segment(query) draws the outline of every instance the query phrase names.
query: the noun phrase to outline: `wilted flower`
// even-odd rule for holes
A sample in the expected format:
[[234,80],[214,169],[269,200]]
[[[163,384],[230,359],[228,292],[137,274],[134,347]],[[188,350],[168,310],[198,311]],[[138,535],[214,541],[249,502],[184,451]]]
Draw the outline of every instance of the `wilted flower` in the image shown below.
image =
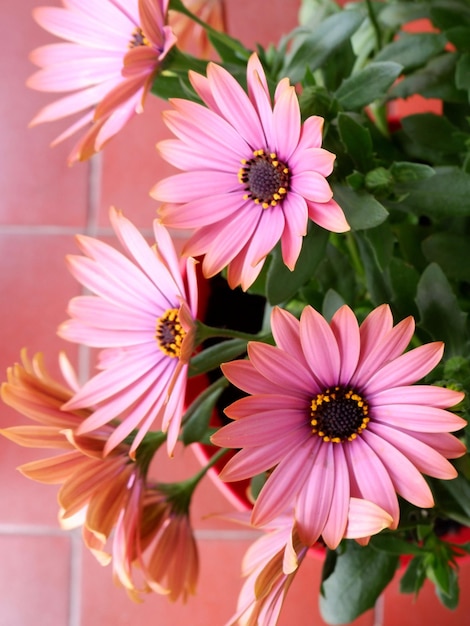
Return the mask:
[[165,25],[168,0],[130,0],[124,4],[110,0],[96,0],[91,1],[63,0],[64,7],[40,7],[34,10],[34,18],[44,29],[66,41],[39,47],[31,53],[31,60],[41,68],[29,78],[28,85],[34,89],[53,92],[72,92],[42,109],[32,121],[31,125],[60,119],[78,113],[84,114],[55,140],[53,146],[83,128],[88,129],[69,155],[69,163],[87,158],[97,151],[128,122],[133,115],[142,112],[145,98],[164,58],[177,40],[169,26]]
[[[117,446],[105,457],[103,451],[107,440],[112,434],[113,426],[107,425],[89,435],[77,435],[76,431],[80,423],[92,412],[88,410],[65,411],[60,408],[72,395],[71,391],[51,378],[44,366],[40,353],[30,361],[23,352],[22,362],[9,369],[7,382],[2,385],[1,393],[4,402],[39,424],[16,426],[0,430],[1,434],[22,446],[62,450],[50,457],[24,464],[19,469],[25,476],[42,483],[61,485],[58,494],[60,508],[59,519],[62,527],[67,529],[81,526],[84,542],[101,564],[106,565],[112,560],[115,579],[123,585],[133,599],[138,599],[139,592],[153,591],[167,595],[173,600],[194,593],[198,575],[198,561],[197,550],[189,519],[188,496],[179,497],[177,487],[173,486],[173,497],[164,492],[163,486],[152,483],[147,479],[147,471],[152,457],[166,437],[160,432],[153,433],[140,445],[135,462],[129,457],[129,445],[124,443]],[[135,582],[135,568],[139,569],[140,583]]]
[[60,325],[59,334],[65,339],[94,347],[105,348],[100,352],[98,366],[102,371],[87,381],[66,405],[64,409],[73,410],[93,406],[95,411],[78,428],[78,434],[90,432],[115,419],[121,420],[105,444],[105,455],[127,437],[134,429],[139,430],[131,446],[132,455],[155,421],[168,435],[168,449],[171,454],[179,433],[185,398],[188,363],[193,350],[194,323],[197,307],[197,289],[193,259],[186,260],[185,269],[186,287],[175,250],[169,234],[158,221],[154,222],[155,247],[151,248],[137,229],[121,214],[111,208],[110,217],[115,232],[128,256],[105,243],[90,237],[77,235],[79,246],[86,256],[69,256],[68,261],[71,272],[83,285],[96,294],[76,297],[69,304],[71,319]]
[[[195,49],[203,58],[209,58],[211,50],[211,45],[205,29],[190,18],[178,12],[169,11],[169,23],[178,39],[178,47],[184,50],[191,50]],[[183,4],[195,15],[209,26],[215,30],[224,32],[226,28],[224,10],[224,0],[184,0]]]
[[226,410],[227,415],[236,421],[222,428],[212,439],[217,445],[242,449],[227,463],[221,475],[224,480],[240,480],[274,467],[255,503],[252,520],[255,525],[266,525],[289,506],[294,506],[300,540],[310,546],[321,536],[329,547],[335,548],[344,536],[348,525],[367,522],[369,512],[353,509],[362,501],[369,501],[384,510],[391,520],[382,524],[396,529],[399,519],[397,494],[419,507],[433,507],[433,496],[421,472],[440,479],[456,477],[456,470],[446,459],[462,456],[466,446],[448,432],[461,429],[466,421],[445,410],[461,401],[463,393],[436,386],[412,385],[430,372],[442,358],[443,344],[437,341],[403,353],[414,333],[414,321],[410,317],[395,326],[388,305],[382,305],[370,313],[360,327],[351,309],[343,305],[329,323],[309,305],[303,311],[300,320],[278,307],[272,313],[272,331],[278,347],[252,341],[248,348],[249,360],[226,363],[222,369],[231,382],[251,395],[232,404]]
[[309,117],[302,125],[298,98],[287,78],[280,81],[276,89],[273,107],[263,67],[254,53],[249,60],[247,70],[248,95],[230,73],[215,63],[209,63],[206,77],[190,72],[191,84],[207,106],[180,99],[172,100],[175,110],[164,113],[165,122],[178,138],[161,141],[158,146],[163,157],[173,165],[187,171],[160,180],[150,194],[164,205],[159,209],[163,223],[170,227],[196,229],[184,248],[184,253],[193,256],[205,255],[202,268],[205,276],[211,277],[228,265],[227,279],[231,287],[240,285],[246,290],[257,277],[268,254],[280,239],[284,263],[292,270],[295,266],[310,219],[326,229],[336,232],[349,230],[343,211],[332,198],[332,192],[325,178],[333,169],[334,155],[321,148],[323,119],[316,116]]

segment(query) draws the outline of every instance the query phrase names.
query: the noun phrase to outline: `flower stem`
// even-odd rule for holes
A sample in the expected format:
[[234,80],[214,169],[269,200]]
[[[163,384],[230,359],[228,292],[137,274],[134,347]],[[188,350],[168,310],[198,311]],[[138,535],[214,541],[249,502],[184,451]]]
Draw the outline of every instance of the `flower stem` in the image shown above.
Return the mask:
[[232,339],[236,338],[248,341],[262,341],[270,336],[268,335],[264,335],[248,333],[231,329],[210,327],[197,320],[196,341],[196,345],[197,345],[210,338],[228,338]]

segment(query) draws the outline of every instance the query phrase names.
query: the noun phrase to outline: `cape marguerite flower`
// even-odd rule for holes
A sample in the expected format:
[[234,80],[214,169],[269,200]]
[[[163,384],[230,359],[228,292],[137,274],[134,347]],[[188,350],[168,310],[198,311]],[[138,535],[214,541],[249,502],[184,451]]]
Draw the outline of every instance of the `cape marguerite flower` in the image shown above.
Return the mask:
[[24,464],[18,468],[27,477],[46,484],[59,484],[58,501],[60,506],[59,521],[63,528],[82,526],[85,543],[105,563],[109,561],[101,549],[117,521],[120,509],[126,505],[128,498],[127,485],[137,466],[129,457],[129,447],[125,445],[118,446],[103,460],[103,449],[113,429],[108,424],[91,436],[79,436],[75,434],[78,427],[92,412],[88,409],[69,411],[62,410],[63,403],[71,398],[77,386],[69,362],[62,356],[61,369],[71,387],[67,387],[53,379],[46,370],[42,355],[37,353],[31,361],[23,350],[21,364],[16,364],[7,371],[8,378],[1,388],[1,397],[5,403],[36,423],[9,427],[0,431],[2,435],[22,446],[55,449],[56,453],[49,457]]
[[287,77],[279,82],[272,104],[264,71],[257,56],[253,54],[249,60],[247,70],[248,95],[226,69],[209,62],[206,77],[190,71],[190,82],[206,106],[181,99],[173,99],[174,110],[163,114],[166,124],[178,138],[159,142],[158,147],[164,159],[185,172],[160,180],[150,194],[161,203],[160,214],[164,224],[175,228],[196,229],[182,252],[192,256],[204,255],[203,272],[209,278],[228,265],[228,281],[231,287],[240,285],[246,290],[257,277],[268,254],[280,239],[284,263],[292,270],[299,255],[309,218],[324,228],[338,233],[349,230],[343,211],[332,198],[332,190],[324,177],[332,172],[335,155],[321,148],[323,119],[313,115],[302,124],[298,98]]
[[158,221],[154,221],[155,248],[150,247],[138,230],[121,214],[111,208],[110,220],[127,256],[106,243],[90,237],[77,235],[78,245],[86,256],[69,256],[68,263],[71,273],[95,295],[80,296],[71,300],[68,311],[71,318],[60,326],[59,335],[68,340],[103,349],[99,355],[99,373],[86,382],[64,406],[65,411],[91,406],[95,410],[78,428],[78,434],[90,432],[115,419],[120,421],[104,448],[106,454],[127,437],[134,429],[138,430],[131,447],[132,455],[154,422],[168,434],[168,450],[171,454],[178,437],[185,399],[188,363],[193,350],[194,320],[197,309],[197,290],[194,261],[189,258],[184,265],[185,283],[177,255],[168,232]]
[[64,7],[38,7],[33,13],[35,19],[44,29],[66,41],[39,47],[31,53],[31,61],[41,68],[29,78],[27,85],[38,90],[52,92],[72,92],[42,109],[32,121],[31,125],[56,120],[78,113],[84,113],[67,130],[56,138],[53,146],[83,128],[87,130],[69,156],[69,163],[87,158],[97,151],[128,122],[133,115],[142,112],[145,97],[163,60],[176,39],[169,26],[165,25],[168,0],[63,0]]
[[254,341],[248,345],[249,361],[234,361],[223,366],[224,373],[231,382],[251,395],[230,405],[225,411],[234,421],[213,435],[213,442],[220,446],[241,449],[224,467],[220,478],[230,481],[247,478],[273,468],[254,505],[252,520],[255,525],[265,525],[292,505],[300,538],[305,545],[312,545],[321,535],[328,547],[335,548],[351,524],[360,538],[359,524],[365,523],[363,537],[367,537],[367,518],[377,515],[377,510],[361,510],[361,503],[369,502],[384,511],[384,526],[396,527],[399,520],[397,493],[417,507],[433,507],[433,496],[422,473],[441,479],[452,479],[457,473],[447,459],[459,457],[466,451],[463,442],[448,433],[461,429],[466,421],[446,410],[463,399],[463,393],[436,386],[414,384],[432,370],[443,356],[443,343],[434,342],[403,353],[414,333],[414,321],[409,317],[395,326],[388,305],[382,305],[370,313],[360,327],[351,309],[346,306],[340,308],[329,323],[310,306],[305,307],[299,320],[280,308],[274,309],[271,324],[277,347]]
[[[64,529],[81,527],[85,544],[103,566],[112,563],[115,580],[124,586],[134,600],[139,600],[139,592],[153,591],[167,595],[173,600],[195,592],[198,572],[198,560],[197,549],[189,519],[187,499],[181,506],[177,497],[172,497],[165,493],[162,486],[147,479],[147,471],[152,457],[165,438],[162,433],[152,434],[138,450],[136,462],[130,459],[128,443],[120,443],[104,458],[103,450],[115,427],[107,424],[91,434],[76,435],[77,428],[92,412],[88,409],[65,411],[60,407],[72,396],[72,390],[52,378],[45,368],[42,355],[37,353],[31,361],[23,350],[21,363],[8,369],[8,380],[1,386],[1,397],[4,402],[36,423],[0,429],[0,434],[22,446],[55,449],[55,453],[50,457],[24,464],[18,468],[27,477],[46,484],[59,484],[58,501],[60,506],[59,521]],[[77,386],[69,362],[61,358],[61,369],[74,390]]]

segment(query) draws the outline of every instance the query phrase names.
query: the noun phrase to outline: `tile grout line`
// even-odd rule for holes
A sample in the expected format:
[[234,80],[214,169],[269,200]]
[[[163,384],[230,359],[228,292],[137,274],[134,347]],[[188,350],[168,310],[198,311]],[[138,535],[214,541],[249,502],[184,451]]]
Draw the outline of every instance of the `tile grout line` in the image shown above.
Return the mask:
[[[73,533],[71,544],[70,571],[69,606],[69,626],[81,626],[82,575],[83,567],[81,534]],[[88,187],[85,231],[87,235],[94,236],[98,233],[99,213],[101,194],[102,154],[97,154],[88,161]],[[90,348],[80,345],[78,356],[78,369],[79,379],[83,381],[89,377],[91,365],[90,360]]]
[[82,568],[83,564],[82,559],[82,539],[80,531],[76,530],[71,533],[71,550],[70,573],[69,606],[69,626],[80,626],[82,613],[81,607],[82,593]]

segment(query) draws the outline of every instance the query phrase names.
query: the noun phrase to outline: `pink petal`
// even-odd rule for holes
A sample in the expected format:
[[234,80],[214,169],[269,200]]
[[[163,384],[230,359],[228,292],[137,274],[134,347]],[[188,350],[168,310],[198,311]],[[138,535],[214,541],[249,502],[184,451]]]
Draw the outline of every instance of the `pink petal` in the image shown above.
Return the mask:
[[239,360],[221,364],[221,368],[223,373],[227,378],[231,382],[245,392],[251,394],[271,394],[276,391],[275,386],[271,381],[260,374],[248,360]]
[[264,148],[264,134],[259,119],[253,106],[250,100],[237,81],[223,68],[213,63],[209,63],[207,70],[207,76],[211,86],[213,95],[221,112],[226,120],[232,125],[252,148],[254,150]]
[[[257,526],[264,526],[287,509],[295,501],[297,494],[302,492],[306,485],[310,484],[309,472],[311,474],[312,462],[317,456],[316,451],[309,440],[305,445],[290,450],[272,473],[260,492],[254,506],[252,516],[252,523]],[[310,517],[313,510],[310,510]]]
[[[335,463],[332,445],[326,445],[318,439],[316,456],[311,455],[306,465],[309,469],[308,478],[304,482],[296,502],[295,515],[299,536],[303,544],[310,546],[316,542],[322,533],[327,522],[332,504],[335,485]],[[286,484],[285,490],[290,489]]]
[[300,109],[298,99],[293,86],[284,91],[276,101],[273,111],[273,128],[274,140],[278,157],[284,162],[288,164],[290,157],[296,149],[300,138],[301,120]]
[[336,201],[332,199],[326,202],[316,202],[308,200],[307,203],[309,211],[309,218],[320,226],[332,232],[337,232],[339,233],[349,231],[350,227],[340,206],[336,202]]
[[392,516],[393,520],[392,528],[396,528],[398,524],[400,513],[398,501],[392,481],[388,472],[379,457],[370,446],[369,447],[362,437],[358,437],[356,440],[345,446],[346,455],[350,472],[354,477],[359,491],[359,495],[366,500],[374,502],[382,509],[388,512]]
[[193,171],[176,174],[160,180],[151,191],[151,196],[161,202],[168,202],[172,203],[187,202],[201,198],[206,198],[213,195],[218,195],[239,190],[240,185],[237,179],[236,172],[232,174],[216,171]]
[[440,479],[450,479],[457,477],[457,471],[445,458],[431,447],[420,441],[414,437],[397,429],[380,424],[375,423],[370,426],[373,432],[390,443],[404,454],[417,468],[421,472]]
[[256,342],[250,342],[248,345],[248,353],[250,360],[256,369],[276,387],[278,387],[278,392],[282,389],[295,396],[311,398],[310,397],[317,392],[317,385],[309,371],[302,367],[291,354],[284,352],[273,346],[267,344]]
[[308,148],[303,150],[297,149],[294,155],[289,160],[289,165],[295,174],[306,173],[312,171],[314,171],[325,177],[330,175],[333,170],[334,163],[336,156],[332,153],[322,148]]
[[329,325],[322,315],[310,306],[303,309],[300,321],[300,337],[303,351],[307,361],[316,378],[321,382],[324,387],[330,387],[338,384],[341,364],[339,351],[335,336]]
[[456,431],[466,426],[466,421],[454,414],[439,408],[417,405],[397,404],[391,405],[373,406],[371,413],[374,422],[380,423],[411,431],[426,432]]
[[[305,408],[295,410],[291,409],[274,409],[270,408],[259,412],[255,415],[230,423],[219,430],[214,436],[212,440],[217,446],[232,448],[250,448],[268,445],[277,441],[285,436],[287,432],[290,434],[300,430],[305,430],[308,439],[309,431]],[[302,438],[301,432],[296,435]]]
[[334,461],[334,485],[331,506],[327,521],[323,530],[322,535],[324,541],[329,548],[334,549],[337,547],[343,538],[348,520],[348,514],[350,503],[350,493],[349,470],[344,453],[343,446],[339,445],[332,445],[332,449]]
[[338,382],[345,386],[347,386],[356,368],[358,362],[360,351],[360,333],[356,317],[350,308],[346,305],[339,308],[334,315],[330,324],[331,329],[336,339],[340,355],[340,368]]
[[415,327],[414,321],[412,317],[408,317],[398,324],[380,340],[376,341],[375,347],[369,351],[366,358],[361,358],[356,371],[351,382],[354,385],[363,386],[363,381],[368,381],[373,374],[384,364],[398,357],[404,350],[411,340]]
[[419,404],[443,409],[452,407],[462,401],[465,396],[464,393],[438,386],[422,385],[414,385],[412,386],[403,386],[385,389],[374,394],[370,398],[375,406],[394,404]]
[[467,449],[463,441],[460,440],[456,437],[448,433],[414,433],[413,437],[433,448],[442,455],[447,458],[458,458],[466,453]]
[[392,519],[389,514],[374,503],[363,499],[351,498],[348,519],[348,523],[345,533],[346,538],[354,539],[365,538],[378,533],[384,529],[390,527],[392,523]]
[[361,435],[369,446],[374,450],[381,460],[390,476],[396,490],[400,495],[416,506],[424,508],[432,507],[434,503],[433,497],[430,488],[422,476],[413,463],[396,448],[386,440],[372,432],[371,428],[367,428]]
[[293,191],[306,199],[307,201],[319,203],[328,203],[332,198],[333,193],[326,179],[320,174],[314,171],[307,171],[296,174],[291,177],[291,186]]
[[302,365],[307,366],[300,342],[300,325],[299,320],[287,311],[278,307],[274,307],[271,316],[271,327],[274,339],[278,347],[285,352],[289,353],[297,359]]
[[224,411],[226,415],[232,419],[238,419],[257,414],[262,411],[275,410],[279,409],[286,410],[300,410],[309,411],[308,403],[303,399],[288,395],[281,395],[273,393],[271,394],[259,394],[252,396],[246,396],[230,404]]
[[444,348],[442,342],[435,342],[423,345],[408,352],[398,357],[391,362],[386,364],[365,383],[363,391],[366,395],[370,395],[389,387],[402,386],[412,384],[418,381],[431,371],[441,360]]

